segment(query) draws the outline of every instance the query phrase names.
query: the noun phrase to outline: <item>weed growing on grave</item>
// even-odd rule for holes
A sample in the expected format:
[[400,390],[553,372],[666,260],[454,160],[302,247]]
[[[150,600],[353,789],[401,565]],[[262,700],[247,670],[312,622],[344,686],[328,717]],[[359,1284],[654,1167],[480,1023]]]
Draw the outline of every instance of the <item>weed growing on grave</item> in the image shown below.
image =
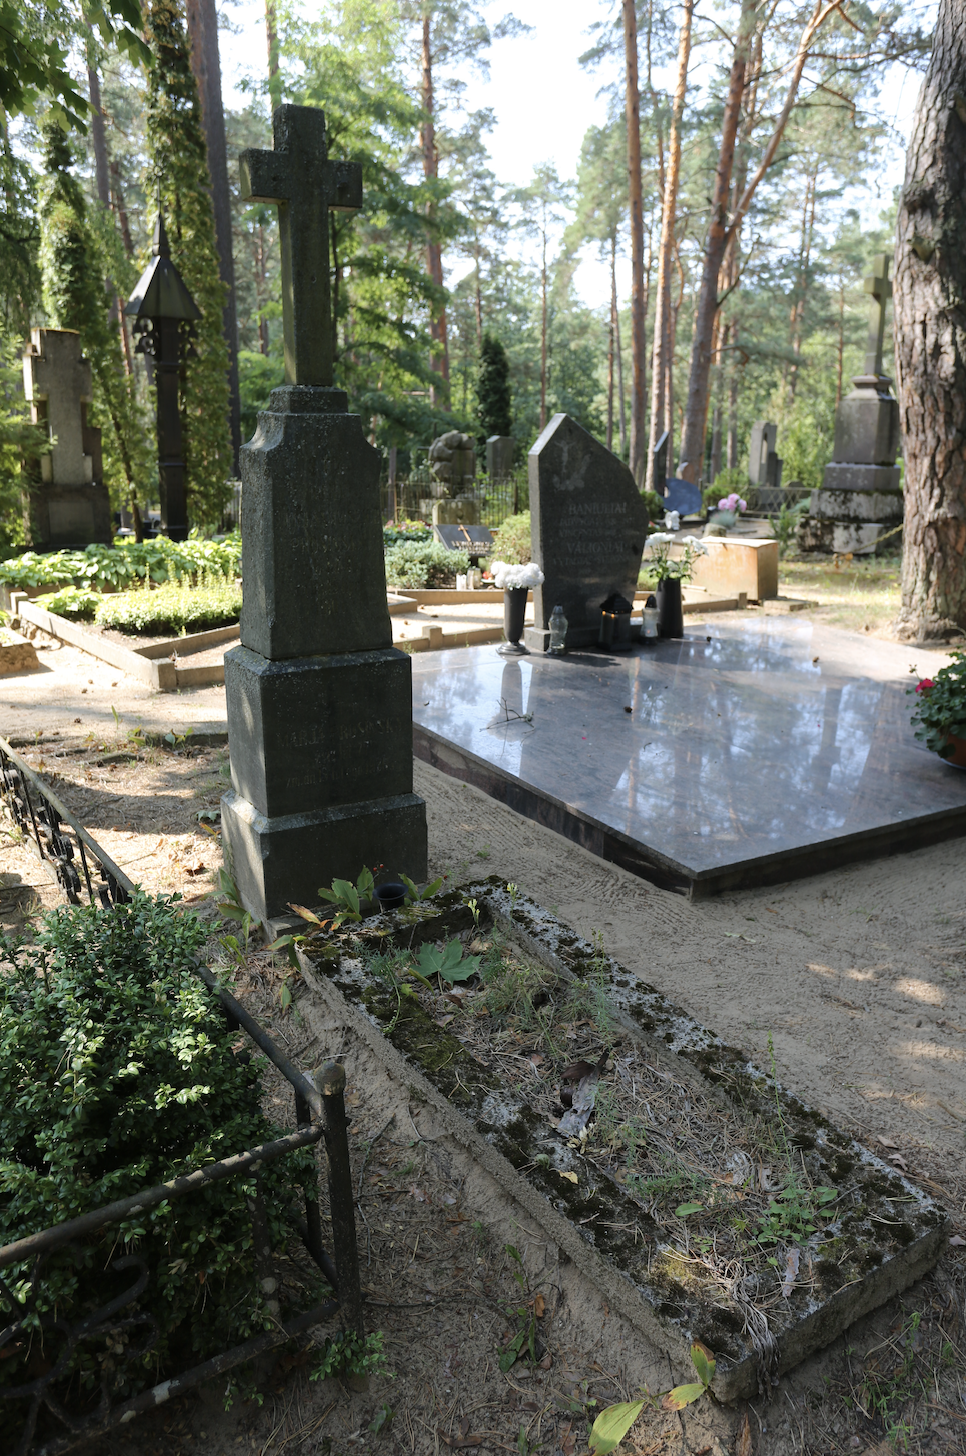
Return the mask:
[[341,1376],[361,1378],[377,1374],[394,1378],[394,1373],[387,1370],[387,1360],[383,1349],[384,1337],[383,1332],[378,1331],[362,1337],[353,1332],[341,1332],[334,1337],[326,1337],[318,1359],[308,1378],[313,1381],[335,1376]]
[[[588,1443],[593,1456],[607,1456],[622,1442],[647,1405],[658,1405],[658,1400],[647,1392],[638,1401],[624,1402],[607,1407],[598,1414],[589,1432]],[[692,1362],[698,1377],[697,1381],[677,1386],[660,1398],[660,1408],[670,1411],[679,1411],[694,1403],[709,1391],[716,1370],[716,1359],[701,1342],[695,1342],[691,1349]]]
[[526,1270],[519,1252],[514,1245],[507,1243],[503,1250],[512,1261],[510,1273],[522,1292],[523,1303],[510,1306],[505,1310],[513,1331],[499,1354],[498,1362],[501,1372],[506,1374],[519,1358],[526,1358],[534,1365],[539,1357],[537,1341],[537,1320],[543,1315],[544,1303],[542,1295],[531,1291]]
[[821,1217],[832,1217],[832,1205],[837,1197],[836,1190],[826,1187],[812,1188],[799,1173],[799,1161],[791,1149],[778,1090],[777,1066],[772,1036],[769,1032],[767,1043],[770,1067],[774,1088],[778,1149],[787,1170],[786,1181],[770,1203],[762,1218],[757,1240],[764,1247],[780,1243],[804,1244],[819,1228]]

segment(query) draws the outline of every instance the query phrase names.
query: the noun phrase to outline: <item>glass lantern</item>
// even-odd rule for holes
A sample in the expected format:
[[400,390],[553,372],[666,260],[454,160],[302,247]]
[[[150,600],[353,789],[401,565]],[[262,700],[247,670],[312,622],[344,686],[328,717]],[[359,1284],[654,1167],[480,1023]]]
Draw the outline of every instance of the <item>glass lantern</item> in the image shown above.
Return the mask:
[[568,621],[563,612],[562,606],[558,605],[553,608],[549,623],[549,654],[554,655],[563,655],[565,651]]

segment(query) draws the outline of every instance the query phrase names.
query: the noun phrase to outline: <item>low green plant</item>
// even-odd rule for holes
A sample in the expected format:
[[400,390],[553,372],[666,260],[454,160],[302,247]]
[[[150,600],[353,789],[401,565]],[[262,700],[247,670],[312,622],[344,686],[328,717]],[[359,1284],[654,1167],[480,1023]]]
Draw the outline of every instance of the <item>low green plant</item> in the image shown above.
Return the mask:
[[718,473],[713,484],[705,487],[702,493],[703,502],[707,508],[714,508],[720,500],[736,492],[747,497],[749,485],[747,472],[738,467],[728,467]]
[[[768,1033],[767,1046],[774,1093],[778,1149],[788,1171],[784,1186],[771,1201],[761,1220],[757,1241],[763,1248],[778,1243],[804,1244],[820,1227],[819,1218],[832,1216],[832,1206],[838,1197],[835,1189],[826,1187],[811,1188],[797,1173],[797,1160],[790,1145],[781,1102],[772,1033]],[[777,1259],[768,1261],[777,1264]]]
[[[626,1436],[647,1405],[657,1403],[649,1394],[636,1401],[619,1403],[605,1408],[597,1416],[591,1428],[588,1439],[590,1450],[596,1456],[608,1456]],[[695,1341],[691,1348],[691,1359],[698,1377],[697,1381],[676,1386],[661,1398],[660,1403],[662,1410],[679,1411],[694,1403],[707,1393],[713,1381],[716,1367],[715,1357],[702,1343]]]
[[508,1308],[508,1319],[516,1325],[515,1331],[499,1355],[498,1362],[500,1371],[506,1374],[519,1358],[528,1357],[532,1365],[536,1363],[537,1307],[535,1298],[531,1294],[528,1280],[521,1256],[515,1246],[509,1243],[504,1246],[504,1251],[513,1262],[509,1272],[523,1293],[526,1303]]
[[54,592],[44,594],[36,599],[36,605],[54,614],[73,620],[81,620],[92,621],[99,605],[103,599],[100,592],[91,588],[68,585],[60,588]]
[[235,532],[219,540],[208,540],[193,534],[187,541],[177,542],[161,537],[139,543],[129,539],[120,539],[112,545],[92,544],[81,550],[69,550],[47,553],[25,552],[0,563],[0,582],[15,588],[71,585],[101,587],[106,584],[118,590],[141,580],[161,584],[173,578],[187,577],[193,580],[206,572],[233,577],[240,571],[241,541],[239,533]]
[[916,726],[915,738],[943,759],[951,758],[957,750],[952,738],[966,739],[966,652],[957,649],[950,654],[953,660],[938,671],[935,678],[918,679],[915,686],[906,691],[916,700],[911,722]]
[[784,557],[795,542],[802,514],[808,507],[808,500],[802,500],[791,506],[782,503],[778,515],[769,515],[768,519],[779,545],[779,556]]
[[387,1362],[383,1348],[384,1332],[377,1331],[363,1337],[354,1332],[341,1332],[333,1337],[326,1337],[318,1358],[308,1377],[314,1381],[337,1375],[353,1377],[364,1377],[375,1374],[390,1374],[386,1368]]
[[425,542],[433,539],[433,530],[431,526],[420,520],[402,520],[404,521],[386,523],[383,527],[383,541],[386,548],[405,542]]
[[493,532],[494,537],[493,558],[514,565],[524,565],[530,562],[532,549],[531,542],[531,512],[527,510],[517,514],[508,516]]
[[453,939],[439,948],[428,942],[421,947],[415,964],[422,976],[427,979],[437,974],[442,982],[452,985],[468,980],[478,972],[481,959],[480,955],[466,955],[459,940]]
[[[43,916],[34,941],[0,941],[0,1245],[10,1242],[276,1137],[261,1108],[260,1072],[254,1063],[236,1058],[219,1001],[195,973],[195,962],[205,943],[207,928],[168,897],[151,898],[138,890],[127,905],[60,908]],[[212,1183],[196,1194],[137,1212],[47,1256],[21,1341],[12,1343],[0,1367],[0,1385],[18,1385],[32,1377],[38,1359],[67,1361],[53,1391],[96,1393],[103,1375],[115,1393],[131,1394],[156,1379],[159,1370],[210,1356],[271,1326],[255,1277],[249,1200],[257,1191],[251,1176]],[[258,1175],[272,1247],[277,1250],[288,1237],[287,1214],[315,1174],[311,1157],[299,1152],[265,1166]],[[62,1320],[74,1326],[134,1284],[141,1266],[151,1272],[146,1286],[124,1310],[124,1322],[111,1328],[108,1350],[89,1337],[70,1350],[58,1332]],[[6,1288],[24,1305],[31,1299],[32,1263],[28,1261],[5,1271]],[[155,1321],[159,1334],[153,1348],[144,1353],[144,1331]],[[13,1312],[8,1298],[0,1295],[0,1323]]]
[[387,548],[385,554],[386,579],[389,584],[414,589],[436,589],[454,585],[457,573],[465,573],[469,566],[469,555],[464,551],[451,551],[436,541],[404,541]]
[[239,619],[242,601],[241,590],[231,579],[205,571],[199,584],[193,585],[185,578],[173,579],[152,590],[142,588],[101,598],[94,618],[98,626],[133,634],[183,634],[189,631],[201,631],[231,624]]
[[655,490],[643,490],[642,495],[648,514],[649,521],[662,523],[667,509],[665,500]]

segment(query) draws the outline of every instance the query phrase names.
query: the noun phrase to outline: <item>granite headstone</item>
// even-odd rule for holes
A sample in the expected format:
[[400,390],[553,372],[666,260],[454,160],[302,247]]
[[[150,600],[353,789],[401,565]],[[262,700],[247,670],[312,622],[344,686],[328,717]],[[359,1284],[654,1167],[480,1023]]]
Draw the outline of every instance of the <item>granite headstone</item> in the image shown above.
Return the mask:
[[553,417],[528,454],[532,558],[544,570],[545,582],[533,590],[534,627],[526,630],[524,640],[530,650],[545,651],[549,640],[549,619],[554,606],[561,605],[568,622],[567,648],[589,645],[598,641],[602,603],[615,592],[633,602],[647,531],[647,509],[629,468],[565,413]]
[[242,903],[261,920],[284,914],[290,903],[317,904],[319,889],[337,877],[355,879],[363,866],[384,866],[384,878],[403,872],[418,881],[426,877],[426,806],[412,791],[411,660],[393,647],[385,584],[379,487],[380,456],[364,437],[359,416],[347,413],[347,395],[332,386],[326,210],[361,206],[361,170],[327,160],[323,112],[314,108],[283,106],[274,114],[275,151],[242,154],[242,197],[279,205],[286,385],[273,391],[253,438],[241,451],[244,515],[241,645],[225,655],[232,789],[222,800],[223,838]]
[[27,467],[27,527],[35,549],[50,550],[96,543],[109,544],[112,539],[109,493],[102,477],[100,430],[87,424],[87,409],[92,397],[91,365],[83,355],[80,335],[76,331],[35,328],[23,357],[24,387],[33,422],[47,428],[52,448]]
[[493,435],[486,440],[486,463],[487,475],[491,481],[504,479],[512,475],[516,445],[515,439],[511,436],[503,436]]

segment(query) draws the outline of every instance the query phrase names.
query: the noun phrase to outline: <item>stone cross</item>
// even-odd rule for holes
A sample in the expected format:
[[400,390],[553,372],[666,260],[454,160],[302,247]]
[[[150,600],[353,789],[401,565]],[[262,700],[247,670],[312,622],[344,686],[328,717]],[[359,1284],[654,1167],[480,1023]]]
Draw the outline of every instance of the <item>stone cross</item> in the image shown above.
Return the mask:
[[865,376],[882,377],[882,358],[887,306],[893,292],[893,286],[888,276],[890,260],[889,255],[877,255],[873,262],[873,274],[863,281],[864,290],[872,296],[865,368]]
[[362,176],[360,164],[328,160],[324,113],[320,109],[286,104],[274,111],[274,151],[248,149],[240,155],[242,200],[274,203],[278,206],[281,264],[285,374],[287,384],[329,387],[333,382],[333,349],[329,274],[328,209],[355,210],[362,206]]
[[31,405],[34,422],[44,422],[53,442],[51,452],[41,457],[42,478],[56,485],[71,486],[91,485],[92,479],[92,457],[84,449],[85,405],[91,402],[91,365],[83,355],[80,335],[75,331],[35,328],[23,360],[25,397]]

